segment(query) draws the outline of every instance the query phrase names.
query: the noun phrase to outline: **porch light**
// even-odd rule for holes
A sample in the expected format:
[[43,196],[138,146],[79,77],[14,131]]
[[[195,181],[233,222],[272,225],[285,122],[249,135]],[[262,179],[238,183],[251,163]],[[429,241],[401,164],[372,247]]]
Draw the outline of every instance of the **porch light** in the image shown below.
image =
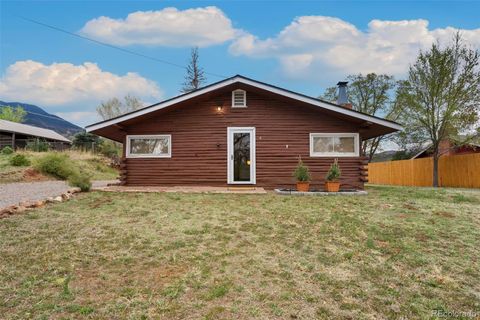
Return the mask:
[[221,106],[217,106],[216,110],[219,112],[221,112],[223,107]]
[[249,161],[251,160],[246,160],[248,161],[246,162],[249,167],[251,162]]

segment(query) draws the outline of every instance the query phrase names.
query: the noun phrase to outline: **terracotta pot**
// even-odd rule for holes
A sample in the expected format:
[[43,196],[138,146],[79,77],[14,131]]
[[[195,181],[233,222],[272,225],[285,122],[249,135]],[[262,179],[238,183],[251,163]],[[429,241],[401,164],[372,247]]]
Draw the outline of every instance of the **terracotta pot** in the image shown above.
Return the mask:
[[340,182],[338,181],[326,181],[325,184],[325,188],[327,192],[338,192],[340,187]]
[[296,186],[297,191],[302,192],[307,192],[309,191],[310,183],[311,182],[305,181],[297,181]]

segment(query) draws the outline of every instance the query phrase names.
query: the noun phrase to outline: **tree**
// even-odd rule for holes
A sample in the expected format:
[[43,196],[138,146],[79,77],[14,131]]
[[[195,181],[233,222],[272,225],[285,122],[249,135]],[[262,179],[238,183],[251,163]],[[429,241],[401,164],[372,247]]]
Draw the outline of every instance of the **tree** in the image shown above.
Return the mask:
[[96,109],[97,112],[103,120],[107,120],[121,115],[125,113],[137,110],[143,108],[143,104],[139,98],[130,95],[126,95],[123,102],[117,98],[113,98],[101,103]]
[[27,113],[23,107],[19,106],[15,107],[7,106],[0,106],[0,119],[6,120],[14,122],[21,123],[23,122]]
[[186,69],[187,71],[181,92],[186,93],[190,92],[199,88],[206,82],[206,78],[203,69],[199,65],[199,57],[198,46],[191,49],[190,61]]
[[98,136],[94,134],[82,131],[76,134],[75,135],[72,141],[72,144],[75,148],[86,151],[88,150],[90,151],[94,151],[94,148],[102,143],[102,139]]
[[420,51],[415,63],[409,67],[408,80],[401,93],[401,103],[404,110],[401,121],[405,126],[405,130],[402,136],[405,145],[409,143],[429,144],[433,153],[433,186],[438,188],[438,161],[440,156],[439,145],[442,140],[453,138],[461,134],[466,136],[465,141],[470,140],[479,133],[480,89],[480,53],[463,43],[461,36],[458,32],[449,45],[442,47],[438,42],[433,44],[427,51]]
[[[395,81],[394,77],[386,74],[378,75],[374,73],[370,73],[366,75],[361,74],[348,76],[349,85],[348,96],[353,109],[374,116],[381,116],[390,120],[396,120],[399,116],[400,112],[396,98],[398,89],[403,83],[399,81]],[[380,144],[388,139],[391,136],[382,136],[363,141],[361,147],[362,154],[368,156],[370,162],[379,148]],[[326,100],[333,101],[337,99],[337,87],[331,87],[326,89],[322,98]]]

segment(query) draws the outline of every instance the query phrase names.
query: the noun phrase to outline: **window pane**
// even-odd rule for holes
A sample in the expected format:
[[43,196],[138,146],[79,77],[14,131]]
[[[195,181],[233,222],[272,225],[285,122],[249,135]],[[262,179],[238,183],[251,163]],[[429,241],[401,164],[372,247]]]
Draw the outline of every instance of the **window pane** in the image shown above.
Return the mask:
[[354,143],[354,137],[335,137],[334,139],[335,143],[334,150],[338,153],[353,153],[355,152]]
[[169,153],[168,147],[169,141],[168,137],[161,138],[132,138],[130,141],[130,154],[144,154],[161,155],[165,155]]
[[316,153],[334,152],[334,142],[332,137],[314,137],[313,140],[314,145],[312,150]]

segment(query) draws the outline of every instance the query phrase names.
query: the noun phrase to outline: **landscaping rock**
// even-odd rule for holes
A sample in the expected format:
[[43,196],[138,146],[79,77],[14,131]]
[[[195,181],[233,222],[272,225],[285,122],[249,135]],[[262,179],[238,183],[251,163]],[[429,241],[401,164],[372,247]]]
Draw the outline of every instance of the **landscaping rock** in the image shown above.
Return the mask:
[[56,202],[62,202],[63,200],[64,199],[60,196],[58,196],[54,198],[53,201]]
[[27,208],[24,206],[17,206],[14,212],[15,213],[21,213],[25,212]]
[[34,203],[33,204],[31,207],[36,208],[43,207],[45,205],[45,201],[41,200],[38,201]]

